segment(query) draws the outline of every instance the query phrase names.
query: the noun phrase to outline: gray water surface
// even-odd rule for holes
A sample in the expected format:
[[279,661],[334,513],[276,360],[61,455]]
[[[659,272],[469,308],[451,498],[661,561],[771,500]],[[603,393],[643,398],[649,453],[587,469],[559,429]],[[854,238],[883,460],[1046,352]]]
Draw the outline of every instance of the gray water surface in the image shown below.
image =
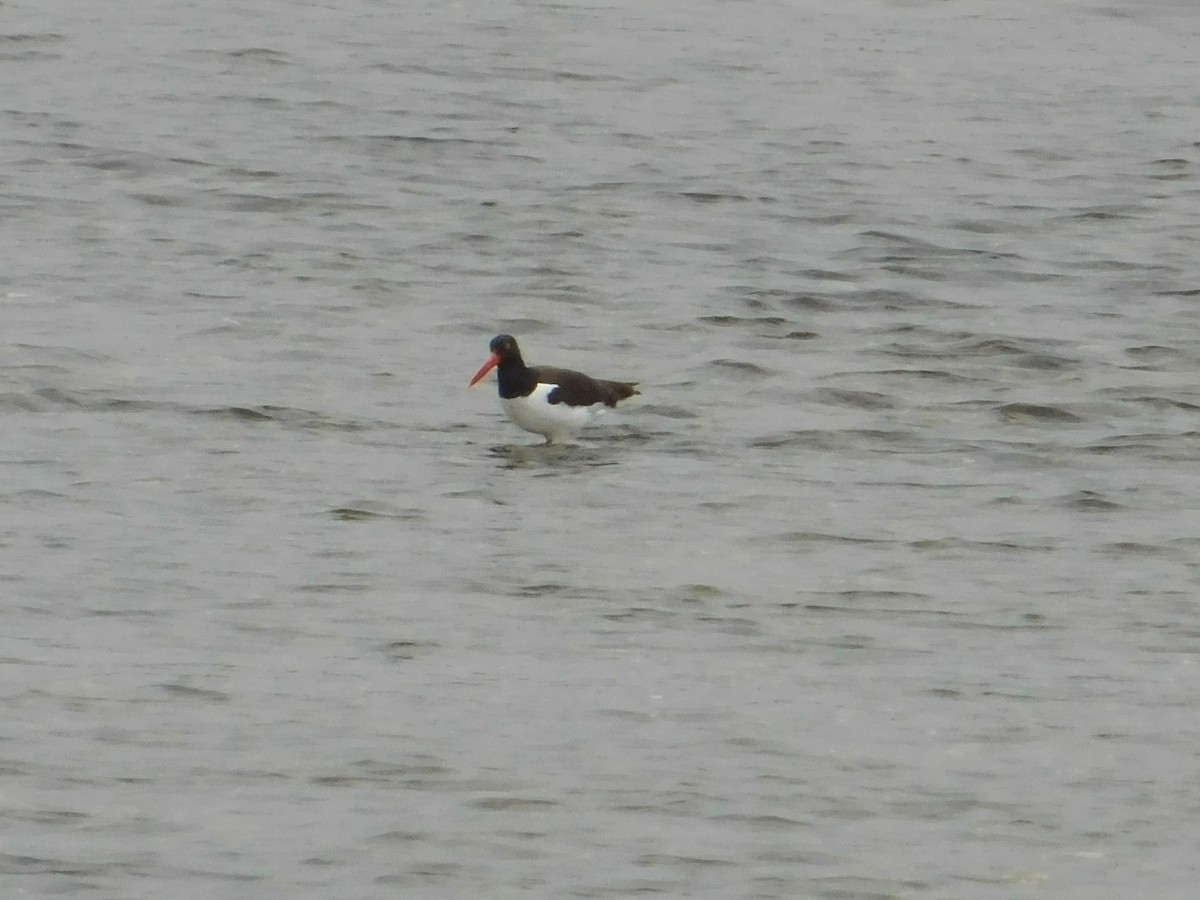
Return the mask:
[[[689,897],[722,898],[1192,898],[1200,879],[1200,603],[1200,8],[1187,2],[730,2],[210,4],[15,0],[0,7],[0,374],[0,894],[94,898]],[[464,389],[499,331],[517,334],[528,359],[641,383],[642,393],[563,449],[543,449],[501,416],[493,385]]]

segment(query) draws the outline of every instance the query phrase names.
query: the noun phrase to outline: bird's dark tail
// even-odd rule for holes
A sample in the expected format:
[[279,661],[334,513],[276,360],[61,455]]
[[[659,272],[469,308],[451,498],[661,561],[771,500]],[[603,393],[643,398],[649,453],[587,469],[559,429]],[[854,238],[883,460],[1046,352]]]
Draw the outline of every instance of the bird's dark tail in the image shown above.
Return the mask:
[[598,381],[603,391],[603,402],[610,407],[615,407],[617,403],[634,395],[641,394],[636,388],[637,383],[629,383],[609,381]]

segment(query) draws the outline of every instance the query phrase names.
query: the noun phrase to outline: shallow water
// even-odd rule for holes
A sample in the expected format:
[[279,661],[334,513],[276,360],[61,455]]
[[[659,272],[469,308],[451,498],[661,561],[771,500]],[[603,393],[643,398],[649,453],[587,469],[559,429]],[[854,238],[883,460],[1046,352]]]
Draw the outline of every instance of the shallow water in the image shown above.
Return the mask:
[[[809,3],[593,4],[247,4],[231,9],[142,1],[116,14],[95,3],[9,4],[0,20],[0,55],[10,75],[0,108],[4,337],[0,441],[3,577],[0,869],[7,896],[262,897],[674,896],[803,898],[1192,896],[1197,880],[1200,533],[1200,156],[1194,127],[1200,12],[1183,3]],[[545,448],[502,418],[492,385],[464,389],[495,332],[516,333],[528,359],[641,383],[642,396],[605,416],[571,448]]]

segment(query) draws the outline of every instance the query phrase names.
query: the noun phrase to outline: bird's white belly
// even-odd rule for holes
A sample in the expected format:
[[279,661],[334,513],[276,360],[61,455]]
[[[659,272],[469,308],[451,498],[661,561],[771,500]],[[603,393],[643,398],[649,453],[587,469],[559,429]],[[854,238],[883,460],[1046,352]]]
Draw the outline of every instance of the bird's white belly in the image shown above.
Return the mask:
[[602,404],[585,407],[573,407],[563,403],[551,404],[546,397],[557,385],[540,383],[529,396],[514,398],[501,398],[501,404],[509,418],[524,430],[545,436],[550,443],[558,442],[583,427],[604,409]]

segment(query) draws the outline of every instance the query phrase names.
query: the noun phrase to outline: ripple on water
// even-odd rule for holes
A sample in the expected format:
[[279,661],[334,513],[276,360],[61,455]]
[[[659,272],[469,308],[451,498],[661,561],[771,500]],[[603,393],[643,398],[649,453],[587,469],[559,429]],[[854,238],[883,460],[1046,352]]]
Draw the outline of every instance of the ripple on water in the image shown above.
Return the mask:
[[773,374],[771,370],[750,361],[725,358],[709,360],[708,365],[726,373],[745,378],[762,378]]
[[350,522],[362,522],[379,520],[418,521],[427,518],[428,512],[423,509],[398,507],[384,501],[368,500],[360,500],[344,506],[331,509],[328,514],[339,520]]
[[745,317],[729,315],[711,315],[699,317],[698,321],[721,327],[733,327],[758,329],[764,326],[781,326],[789,323],[786,318],[774,316]]
[[848,429],[802,429],[767,434],[749,439],[746,446],[757,449],[776,451],[801,449],[826,452],[870,452],[884,454],[906,453],[913,454],[958,454],[979,449],[979,444],[951,439],[935,434],[897,428],[891,429],[852,428]]
[[1114,436],[1105,440],[1089,444],[1082,448],[1086,452],[1104,456],[1127,456],[1164,461],[1194,461],[1196,452],[1200,447],[1200,431],[1135,433]]
[[1085,418],[1059,406],[1028,403],[1009,403],[999,405],[995,408],[998,416],[1004,421],[1017,423],[1026,422],[1032,422],[1040,424],[1071,424],[1084,422]]
[[824,404],[866,410],[880,410],[897,408],[898,400],[892,396],[879,392],[872,391],[823,388],[813,392],[814,399]]
[[1156,344],[1134,346],[1125,348],[1124,353],[1141,363],[1137,368],[1144,369],[1157,369],[1161,367],[1171,367],[1187,361],[1194,360],[1196,356],[1195,352],[1188,352],[1178,347]]
[[1081,490],[1058,497],[1058,503],[1065,508],[1086,512],[1110,512],[1125,509],[1124,505],[1108,498],[1098,492],[1090,490]]
[[1067,342],[1021,338],[1005,338],[953,332],[939,333],[925,329],[924,334],[927,340],[919,343],[911,341],[894,341],[873,351],[884,355],[923,359],[935,359],[966,365],[972,360],[994,361],[1020,368],[1047,371],[1079,369],[1083,364],[1083,360],[1063,353]]

